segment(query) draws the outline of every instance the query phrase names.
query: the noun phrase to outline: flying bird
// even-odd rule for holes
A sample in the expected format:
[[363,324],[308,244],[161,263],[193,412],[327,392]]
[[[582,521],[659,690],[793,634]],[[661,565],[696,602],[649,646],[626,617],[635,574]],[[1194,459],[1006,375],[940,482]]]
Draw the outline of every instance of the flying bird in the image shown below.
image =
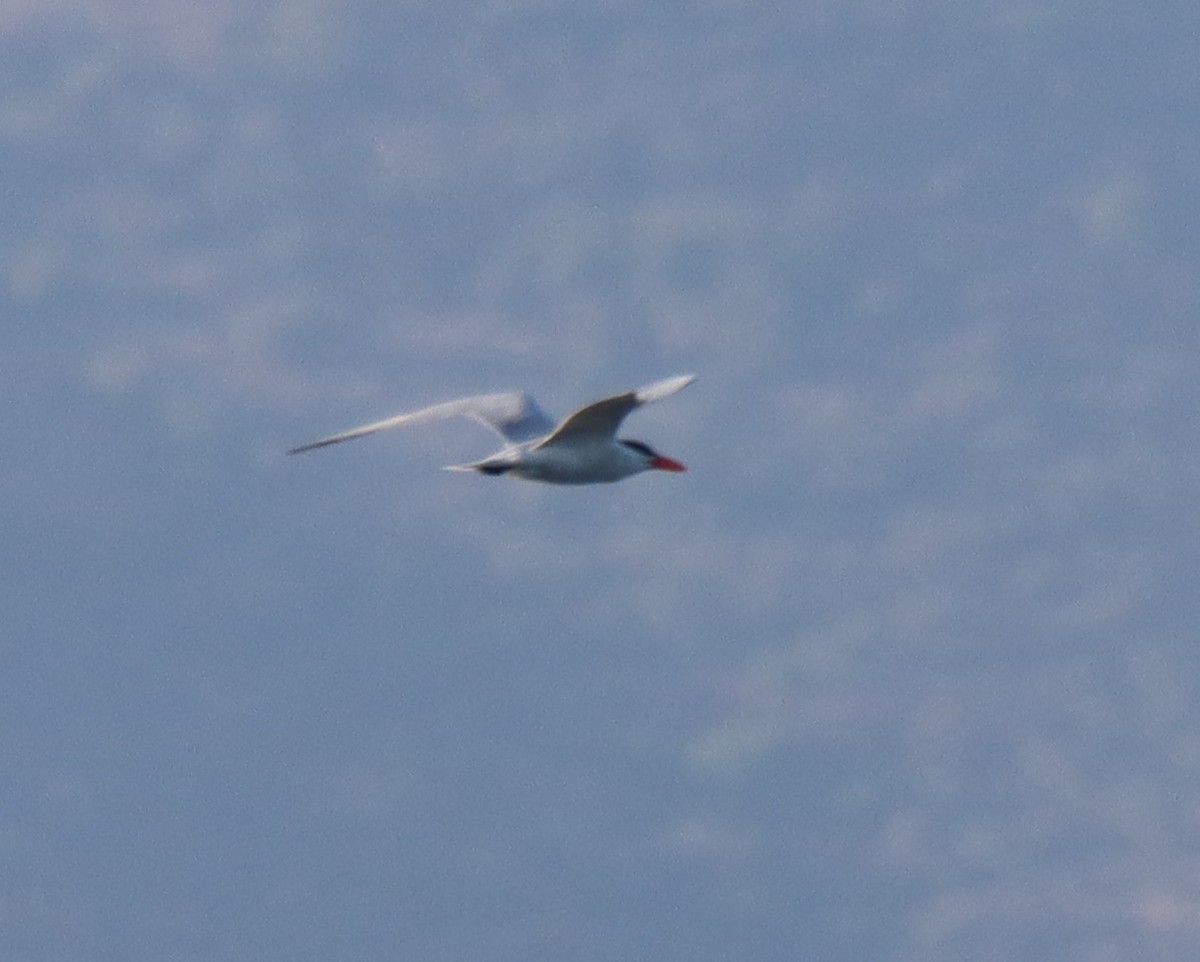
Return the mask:
[[685,464],[660,454],[642,441],[616,437],[617,431],[625,417],[640,406],[668,397],[690,384],[696,377],[690,374],[673,377],[587,404],[556,424],[528,393],[518,392],[483,395],[460,398],[366,424],[290,449],[289,454],[300,453],[396,427],[459,416],[470,418],[496,431],[507,443],[504,449],[482,460],[466,464],[450,466],[446,470],[473,471],[492,476],[508,474],[518,478],[557,484],[583,484],[614,482],[647,470],[685,472]]

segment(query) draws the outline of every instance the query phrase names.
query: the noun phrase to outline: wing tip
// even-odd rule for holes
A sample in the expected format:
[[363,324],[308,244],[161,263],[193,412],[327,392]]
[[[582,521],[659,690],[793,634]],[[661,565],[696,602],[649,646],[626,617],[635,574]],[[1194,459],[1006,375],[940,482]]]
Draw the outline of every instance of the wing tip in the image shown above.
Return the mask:
[[286,454],[290,456],[300,454],[337,443],[346,439],[342,437],[331,437],[322,439],[297,446],[287,450]]
[[659,400],[678,392],[692,383],[697,379],[697,375],[693,373],[687,373],[666,378],[648,385],[636,391],[635,396],[639,403],[646,403]]

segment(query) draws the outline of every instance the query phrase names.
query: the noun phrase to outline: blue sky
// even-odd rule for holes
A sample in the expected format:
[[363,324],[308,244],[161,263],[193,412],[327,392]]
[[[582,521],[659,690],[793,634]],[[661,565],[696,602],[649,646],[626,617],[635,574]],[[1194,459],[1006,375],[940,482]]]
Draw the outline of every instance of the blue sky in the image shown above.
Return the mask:
[[[0,959],[889,959],[1182,958],[1200,939],[1197,600],[1197,184],[1200,15],[1191,4],[673,3],[157,3],[57,1],[0,12],[0,250],[5,469],[0,472],[6,626],[0,682]],[[490,451],[491,437],[470,423],[427,426],[289,460],[283,450],[332,430],[466,393],[527,388],[554,413],[610,392],[691,370],[697,385],[630,418],[625,431],[690,464],[690,472],[571,491],[439,471]]]

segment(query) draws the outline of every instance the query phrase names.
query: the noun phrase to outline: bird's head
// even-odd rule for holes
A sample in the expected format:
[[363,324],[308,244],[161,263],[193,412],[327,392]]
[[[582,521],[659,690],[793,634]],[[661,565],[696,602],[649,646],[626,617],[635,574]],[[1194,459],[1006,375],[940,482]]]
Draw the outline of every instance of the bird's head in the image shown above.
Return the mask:
[[662,470],[674,472],[683,472],[687,470],[686,466],[680,462],[660,454],[643,442],[629,439],[620,439],[619,444],[643,460],[643,470]]

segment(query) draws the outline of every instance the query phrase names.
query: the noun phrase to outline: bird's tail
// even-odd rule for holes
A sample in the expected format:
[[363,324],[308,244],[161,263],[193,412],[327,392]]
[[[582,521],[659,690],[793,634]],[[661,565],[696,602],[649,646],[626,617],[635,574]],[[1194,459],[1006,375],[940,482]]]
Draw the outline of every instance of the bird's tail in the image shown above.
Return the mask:
[[497,476],[509,472],[515,465],[510,462],[485,460],[478,462],[456,465],[445,466],[443,470],[461,472],[478,472],[490,476]]

